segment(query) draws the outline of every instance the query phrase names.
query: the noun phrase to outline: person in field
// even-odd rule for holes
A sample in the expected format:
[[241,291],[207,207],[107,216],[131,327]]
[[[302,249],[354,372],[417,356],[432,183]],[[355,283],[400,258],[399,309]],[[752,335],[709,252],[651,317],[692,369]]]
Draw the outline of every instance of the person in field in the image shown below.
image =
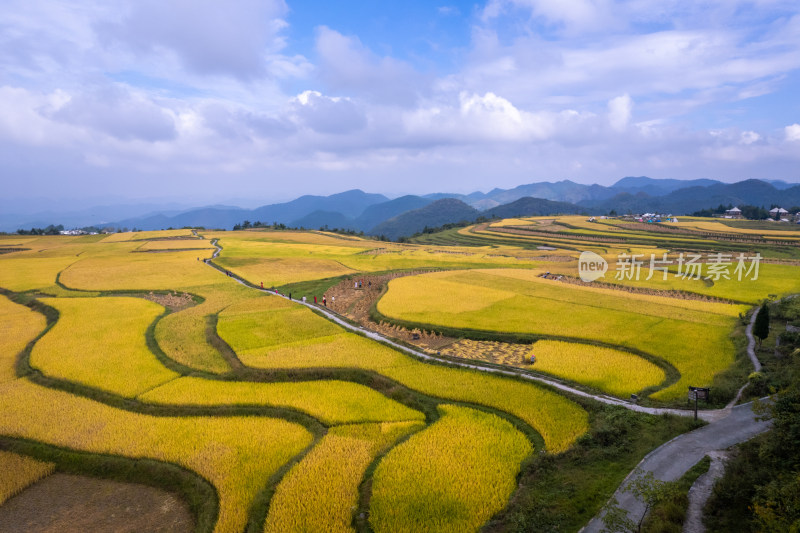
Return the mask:
[[327,307],[327,300],[325,296],[323,296],[322,303],[323,301],[323,305]]

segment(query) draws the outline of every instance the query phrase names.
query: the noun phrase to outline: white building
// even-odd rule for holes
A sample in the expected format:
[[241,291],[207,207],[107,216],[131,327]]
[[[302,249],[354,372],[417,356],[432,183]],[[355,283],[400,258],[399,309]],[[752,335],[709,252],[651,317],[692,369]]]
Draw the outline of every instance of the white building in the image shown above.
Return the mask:
[[741,210],[737,207],[733,207],[733,208],[725,211],[725,213],[724,217],[727,218],[735,219],[739,219],[743,218]]
[[780,207],[775,207],[769,211],[770,217],[776,220],[780,220],[787,217],[788,211]]

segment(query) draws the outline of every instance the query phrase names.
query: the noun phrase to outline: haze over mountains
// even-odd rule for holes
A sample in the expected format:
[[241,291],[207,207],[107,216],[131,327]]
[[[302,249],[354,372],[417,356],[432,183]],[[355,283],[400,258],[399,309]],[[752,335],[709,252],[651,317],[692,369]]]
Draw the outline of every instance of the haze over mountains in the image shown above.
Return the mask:
[[267,205],[253,209],[217,205],[178,211],[172,206],[159,210],[153,205],[131,206],[110,206],[73,213],[44,213],[37,216],[0,215],[0,229],[5,231],[58,224],[68,227],[95,226],[151,230],[173,227],[195,226],[230,229],[236,224],[248,220],[314,229],[323,227],[349,229],[394,239],[420,231],[425,227],[436,227],[449,223],[475,220],[478,216],[503,217],[576,213],[605,214],[612,210],[619,213],[652,211],[680,215],[724,204],[745,204],[768,207],[775,203],[786,207],[800,205],[800,185],[777,181],[748,180],[731,184],[708,179],[693,180],[655,179],[644,177],[626,177],[609,186],[579,184],[568,180],[527,184],[506,190],[502,189],[466,194],[438,193],[419,196],[411,195],[390,199],[381,194],[367,193],[357,189],[327,196],[302,196],[289,202]]

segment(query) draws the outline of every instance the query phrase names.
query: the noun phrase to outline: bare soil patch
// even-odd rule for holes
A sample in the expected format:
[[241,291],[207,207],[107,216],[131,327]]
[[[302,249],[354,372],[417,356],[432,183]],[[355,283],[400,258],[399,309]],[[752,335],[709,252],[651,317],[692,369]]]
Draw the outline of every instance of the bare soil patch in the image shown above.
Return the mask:
[[194,527],[193,518],[187,505],[175,495],[161,489],[135,484],[57,473],[33,485],[0,507],[0,533],[30,531],[51,533],[116,532],[161,532],[190,533]]
[[400,272],[378,275],[358,275],[342,281],[324,293],[328,308],[356,322],[365,328],[413,345],[422,350],[432,353],[439,351],[442,347],[453,343],[457,339],[418,329],[411,330],[383,322],[379,324],[370,319],[370,310],[380,297],[389,281],[395,278],[425,273],[429,271],[412,271],[410,272]]
[[142,297],[159,304],[173,311],[178,311],[190,307],[194,305],[194,301],[191,295],[187,293],[173,293],[161,294],[150,292],[150,293]]

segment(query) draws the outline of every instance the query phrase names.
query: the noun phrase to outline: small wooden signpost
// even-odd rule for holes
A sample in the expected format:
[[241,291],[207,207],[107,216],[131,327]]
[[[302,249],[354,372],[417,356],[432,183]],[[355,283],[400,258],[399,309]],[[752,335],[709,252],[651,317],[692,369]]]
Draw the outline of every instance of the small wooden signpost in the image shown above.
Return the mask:
[[688,399],[690,403],[693,399],[695,403],[694,408],[694,419],[697,420],[698,410],[698,400],[704,400],[708,404],[710,400],[710,388],[697,387],[689,386]]

